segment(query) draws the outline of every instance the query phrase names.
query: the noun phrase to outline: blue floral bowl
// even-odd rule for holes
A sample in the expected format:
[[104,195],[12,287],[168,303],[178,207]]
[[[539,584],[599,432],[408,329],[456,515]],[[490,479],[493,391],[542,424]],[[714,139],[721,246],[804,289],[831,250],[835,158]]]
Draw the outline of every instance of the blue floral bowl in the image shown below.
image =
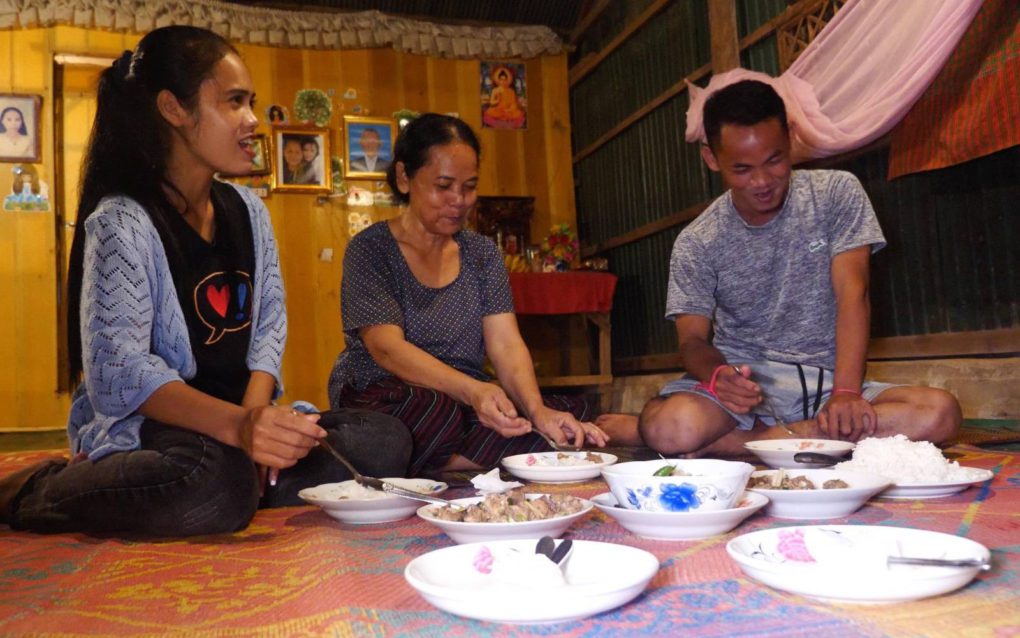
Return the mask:
[[[743,462],[708,459],[696,459],[688,460],[670,459],[619,463],[602,469],[602,474],[618,503],[628,509],[659,512],[682,512],[724,510],[732,508],[743,493],[750,474],[755,470],[754,466]],[[655,472],[666,465],[674,466],[687,474],[678,476],[654,476]]]

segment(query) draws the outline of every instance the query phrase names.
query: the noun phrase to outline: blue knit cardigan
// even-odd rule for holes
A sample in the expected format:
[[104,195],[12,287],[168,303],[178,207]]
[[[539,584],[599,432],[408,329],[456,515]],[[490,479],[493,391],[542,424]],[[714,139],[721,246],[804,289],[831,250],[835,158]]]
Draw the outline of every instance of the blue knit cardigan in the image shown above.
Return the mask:
[[[197,370],[186,324],[160,236],[147,213],[135,200],[122,196],[105,197],[85,222],[86,235],[81,305],[83,380],[74,394],[67,427],[72,453],[85,452],[93,461],[114,452],[134,450],[140,447],[139,429],[144,418],[136,410],[155,390],[167,383],[194,378]],[[252,331],[246,360],[249,370],[266,372],[276,379],[275,399],[282,390],[280,371],[287,330],[283,288],[276,247],[267,210],[261,200],[249,190],[234,186],[244,200],[250,215],[254,243],[255,269],[252,278]]]

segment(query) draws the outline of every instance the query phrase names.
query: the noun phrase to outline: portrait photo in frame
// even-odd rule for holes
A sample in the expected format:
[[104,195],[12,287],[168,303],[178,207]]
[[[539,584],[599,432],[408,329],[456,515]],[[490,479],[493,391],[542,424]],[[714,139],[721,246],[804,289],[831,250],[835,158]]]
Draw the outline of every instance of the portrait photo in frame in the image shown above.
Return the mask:
[[384,179],[393,157],[393,147],[395,139],[396,125],[392,119],[355,116],[344,116],[345,134],[344,177],[351,179]]
[[266,175],[272,172],[272,160],[268,145],[268,140],[266,134],[256,134],[252,141],[252,147],[255,152],[253,160],[253,167],[251,171],[248,175]]
[[332,173],[329,163],[329,129],[305,127],[273,127],[272,187],[274,192],[317,193],[329,193],[332,188]]
[[40,118],[41,96],[20,94],[0,94],[0,162],[32,163],[40,161]]

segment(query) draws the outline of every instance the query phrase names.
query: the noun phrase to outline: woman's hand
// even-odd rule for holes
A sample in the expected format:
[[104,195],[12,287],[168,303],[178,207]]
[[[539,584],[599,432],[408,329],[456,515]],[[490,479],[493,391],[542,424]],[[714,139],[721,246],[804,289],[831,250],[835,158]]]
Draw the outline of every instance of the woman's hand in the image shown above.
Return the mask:
[[252,408],[245,413],[240,432],[241,449],[257,464],[274,469],[283,469],[293,466],[317,444],[318,440],[326,436],[326,431],[316,424],[319,418],[317,414],[307,415],[296,412],[288,406],[265,405]]
[[531,422],[519,416],[515,406],[500,387],[491,383],[479,382],[470,396],[471,405],[483,425],[494,430],[502,436],[508,438],[531,432]]
[[604,448],[610,437],[593,423],[578,421],[571,413],[555,410],[544,405],[535,410],[531,416],[533,426],[560,444],[574,445],[580,447],[586,443]]

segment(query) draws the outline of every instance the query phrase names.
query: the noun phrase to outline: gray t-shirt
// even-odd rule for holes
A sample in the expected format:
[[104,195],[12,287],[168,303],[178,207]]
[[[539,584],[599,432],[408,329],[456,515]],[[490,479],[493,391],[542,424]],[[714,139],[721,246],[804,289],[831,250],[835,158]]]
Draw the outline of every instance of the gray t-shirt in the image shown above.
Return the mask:
[[868,244],[874,253],[886,244],[868,197],[856,177],[844,171],[793,171],[788,195],[779,214],[763,226],[750,226],[738,215],[728,191],[679,234],[672,251],[665,317],[673,321],[677,315],[692,314],[712,319],[715,345],[729,361],[769,360],[835,368],[835,297],[831,281],[831,261],[835,255]]
[[461,231],[453,236],[460,249],[460,272],[453,282],[442,288],[431,288],[420,283],[412,273],[387,223],[379,222],[359,233],[352,239],[345,253],[341,295],[342,317],[346,348],[337,358],[329,380],[330,405],[337,405],[341,389],[348,384],[359,391],[391,374],[376,364],[358,334],[360,328],[372,325],[391,324],[399,326],[404,330],[406,340],[459,371],[481,380],[489,379],[483,371],[485,352],[481,319],[489,315],[514,312],[507,273],[500,254],[492,240],[471,231]]

